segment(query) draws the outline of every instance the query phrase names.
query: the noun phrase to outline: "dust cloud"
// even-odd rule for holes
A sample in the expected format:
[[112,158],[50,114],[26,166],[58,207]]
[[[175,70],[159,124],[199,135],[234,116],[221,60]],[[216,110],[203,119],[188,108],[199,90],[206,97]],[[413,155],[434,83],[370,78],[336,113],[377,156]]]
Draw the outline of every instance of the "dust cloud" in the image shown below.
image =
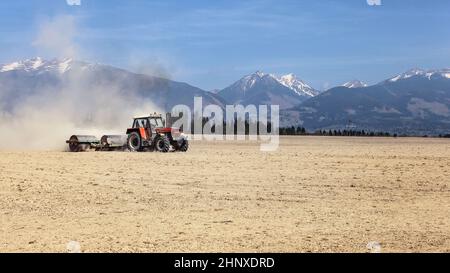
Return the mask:
[[[127,127],[131,125],[133,116],[161,111],[149,100],[128,91],[126,87],[133,83],[122,84],[125,79],[117,78],[110,80],[114,75],[100,79],[93,71],[97,71],[96,65],[87,64],[84,66],[75,64],[73,69],[62,72],[57,69],[51,73],[39,83],[22,85],[31,90],[18,89],[17,80],[0,82],[0,150],[66,150],[65,140],[74,134],[88,134],[100,137],[104,134],[124,134]],[[78,32],[76,20],[71,16],[59,16],[41,22],[36,38],[32,43],[40,52],[53,51],[56,59],[77,58],[80,47],[75,41],[75,37]]]

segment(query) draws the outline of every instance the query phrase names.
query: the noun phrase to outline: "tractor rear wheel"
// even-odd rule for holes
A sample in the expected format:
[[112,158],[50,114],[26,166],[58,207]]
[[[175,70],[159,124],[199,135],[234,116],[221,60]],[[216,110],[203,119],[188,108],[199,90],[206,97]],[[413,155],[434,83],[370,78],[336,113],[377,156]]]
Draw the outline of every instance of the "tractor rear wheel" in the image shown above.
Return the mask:
[[189,148],[189,143],[187,139],[184,139],[183,143],[179,146],[179,151],[183,152],[187,152]]
[[165,135],[161,135],[163,136],[158,136],[155,141],[155,147],[157,151],[167,153],[165,152],[169,152],[170,148],[170,142],[169,138]]
[[128,135],[127,142],[128,149],[132,152],[137,152],[142,150],[142,143],[140,135],[137,132],[133,132]]

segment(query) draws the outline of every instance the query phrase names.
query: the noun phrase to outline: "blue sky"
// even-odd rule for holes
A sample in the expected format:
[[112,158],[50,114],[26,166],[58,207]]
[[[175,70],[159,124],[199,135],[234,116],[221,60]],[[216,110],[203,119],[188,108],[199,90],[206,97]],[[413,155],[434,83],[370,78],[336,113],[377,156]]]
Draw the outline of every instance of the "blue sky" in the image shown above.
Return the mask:
[[[258,70],[277,74],[294,73],[314,87],[320,89],[334,86],[353,79],[360,79],[369,83],[375,83],[413,67],[430,68],[450,67],[450,0],[381,0],[382,6],[369,6],[365,0],[307,0],[215,1],[81,0],[81,6],[68,6],[65,0],[1,0],[0,5],[0,64],[39,55],[47,58],[62,57],[66,54],[73,54],[77,59],[105,63],[139,72],[151,73],[186,82],[207,90],[225,87],[245,75]],[[69,53],[57,47],[74,47]]]

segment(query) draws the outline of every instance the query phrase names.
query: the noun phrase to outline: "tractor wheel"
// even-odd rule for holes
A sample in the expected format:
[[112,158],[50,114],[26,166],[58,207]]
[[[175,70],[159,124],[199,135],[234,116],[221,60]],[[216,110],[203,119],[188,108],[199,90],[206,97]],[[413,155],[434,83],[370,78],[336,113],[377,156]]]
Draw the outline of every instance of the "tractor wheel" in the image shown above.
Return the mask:
[[76,136],[72,136],[69,141],[70,141],[69,144],[69,148],[70,152],[80,152],[80,148],[81,149],[79,142],[78,144],[78,140]]
[[128,149],[132,152],[137,152],[142,150],[142,144],[140,135],[136,132],[133,132],[128,135],[127,143]]
[[102,136],[102,137],[100,141],[100,148],[96,149],[96,151],[109,151],[109,145],[107,141],[107,136]]
[[178,150],[182,152],[187,152],[189,148],[189,143],[187,139],[185,139],[181,145],[180,145]]
[[165,135],[161,136],[158,136],[155,141],[155,147],[157,151],[167,153],[165,152],[169,152],[170,148],[170,142],[169,138]]
[[71,143],[70,142],[69,147],[70,152],[79,152],[80,150],[79,144],[77,143]]

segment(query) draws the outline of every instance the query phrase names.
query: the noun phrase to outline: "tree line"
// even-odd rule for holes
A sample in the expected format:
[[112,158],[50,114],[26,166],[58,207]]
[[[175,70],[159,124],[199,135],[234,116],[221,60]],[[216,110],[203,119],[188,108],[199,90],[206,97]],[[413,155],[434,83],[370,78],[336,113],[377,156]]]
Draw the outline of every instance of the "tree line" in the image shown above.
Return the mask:
[[347,129],[339,130],[341,129],[335,130],[337,129],[331,130],[318,130],[314,132],[309,132],[303,127],[296,127],[292,126],[288,127],[280,128],[280,135],[307,135],[330,136],[357,136],[380,137],[388,137],[392,136],[396,137],[396,134],[391,135],[391,133],[387,132],[378,131],[378,132],[362,130],[351,130]]
[[[339,129],[317,130],[313,132],[308,131],[306,128],[299,126],[292,126],[288,127],[279,127],[279,135],[285,135],[289,136],[302,135],[325,136],[344,136],[367,137],[401,137],[414,136],[405,134],[399,135],[396,133],[392,133],[384,131],[357,130],[355,129]],[[264,123],[251,121],[247,120],[235,119],[232,132],[237,135],[238,129],[238,124],[244,123],[244,127],[245,135],[249,135],[250,131],[250,128],[257,128],[256,132],[258,135],[262,132],[272,133],[272,127],[271,122]],[[222,132],[217,132],[227,135],[227,122],[224,120],[222,124]],[[190,131],[191,134],[195,134],[194,129],[194,122],[192,119],[190,128],[185,131]],[[205,117],[202,120],[202,129],[209,122],[209,118]],[[450,134],[440,134],[438,138],[450,138]],[[216,126],[212,124],[210,132],[216,133]],[[422,137],[428,137],[426,134]]]

